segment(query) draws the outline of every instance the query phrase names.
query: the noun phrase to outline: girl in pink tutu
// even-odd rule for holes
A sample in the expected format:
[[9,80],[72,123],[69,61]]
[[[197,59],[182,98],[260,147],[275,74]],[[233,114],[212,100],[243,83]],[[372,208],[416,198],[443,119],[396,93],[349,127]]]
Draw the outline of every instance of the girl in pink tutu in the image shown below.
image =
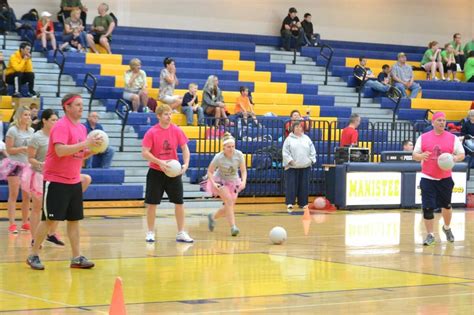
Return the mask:
[[[247,171],[244,156],[242,152],[235,149],[235,140],[230,133],[226,132],[223,138],[223,151],[215,155],[208,168],[208,179],[206,185],[206,191],[223,200],[223,206],[217,212],[208,214],[208,226],[210,231],[214,230],[216,224],[216,220],[222,217],[226,217],[228,222],[231,227],[231,236],[237,236],[240,231],[235,223],[235,219],[234,208],[239,192],[245,189],[247,177]],[[240,168],[241,178],[239,178],[239,170]]]
[[[23,170],[28,164],[27,147],[29,141],[35,131],[31,127],[31,113],[29,107],[19,107],[15,113],[14,120],[7,132],[5,140],[6,150],[8,157],[2,160],[0,168],[0,180],[7,180],[9,193],[8,198],[8,204],[9,232],[15,234],[19,233],[15,222],[15,218],[16,202],[19,194],[20,186],[20,177]],[[28,220],[30,204],[30,196],[26,191],[22,190],[22,223],[21,230],[26,231],[30,230],[30,226]]]

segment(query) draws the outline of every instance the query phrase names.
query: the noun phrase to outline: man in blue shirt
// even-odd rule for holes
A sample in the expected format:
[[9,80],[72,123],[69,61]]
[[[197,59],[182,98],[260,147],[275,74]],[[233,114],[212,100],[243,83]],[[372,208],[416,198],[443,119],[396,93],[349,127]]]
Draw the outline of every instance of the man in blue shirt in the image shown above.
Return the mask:
[[[86,160],[85,168],[110,168],[111,164],[114,154],[114,150],[109,145],[105,152],[97,154],[90,158]],[[87,130],[88,135],[91,131],[96,130],[104,130],[101,124],[98,123],[99,119],[99,116],[97,112],[91,112],[88,116],[87,120],[84,124]]]

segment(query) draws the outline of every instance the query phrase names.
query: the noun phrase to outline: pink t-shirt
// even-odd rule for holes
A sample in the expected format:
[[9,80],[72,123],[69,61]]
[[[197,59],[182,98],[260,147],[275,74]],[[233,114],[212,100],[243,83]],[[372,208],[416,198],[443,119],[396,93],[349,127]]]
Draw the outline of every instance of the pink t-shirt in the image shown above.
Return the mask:
[[430,156],[426,161],[422,162],[422,173],[427,175],[435,179],[442,179],[450,177],[452,173],[450,170],[446,171],[441,169],[438,165],[438,158],[441,154],[446,153],[454,153],[454,151],[456,136],[448,132],[444,131],[441,135],[437,135],[433,130],[428,132],[421,135],[420,137],[422,141],[421,144],[421,149],[423,153],[427,151],[431,152]]
[[76,184],[81,182],[80,175],[83,159],[85,152],[81,151],[72,155],[60,157],[56,154],[55,148],[55,144],[73,145],[84,141],[87,136],[86,128],[80,123],[74,124],[67,116],[63,116],[54,126],[51,130],[46,158],[44,168],[44,180],[47,181],[68,184]]
[[[182,146],[188,143],[188,139],[182,130],[176,125],[172,124],[166,129],[162,128],[158,123],[147,131],[142,142],[142,147],[149,148],[151,153],[157,158],[161,160],[172,160],[170,159],[178,160],[177,149]],[[160,167],[156,164],[150,162],[148,167],[161,171]]]

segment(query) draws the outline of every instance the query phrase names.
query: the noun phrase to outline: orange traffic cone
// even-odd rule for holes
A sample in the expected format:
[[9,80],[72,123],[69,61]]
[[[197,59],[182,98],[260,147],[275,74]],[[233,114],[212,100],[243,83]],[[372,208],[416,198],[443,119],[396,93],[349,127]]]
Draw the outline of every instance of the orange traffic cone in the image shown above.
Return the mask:
[[304,234],[306,237],[309,233],[309,229],[312,221],[308,206],[305,206],[303,215],[302,220],[304,230]]
[[124,299],[122,284],[122,279],[119,277],[117,277],[115,283],[111,303],[109,310],[109,315],[126,315],[126,309]]

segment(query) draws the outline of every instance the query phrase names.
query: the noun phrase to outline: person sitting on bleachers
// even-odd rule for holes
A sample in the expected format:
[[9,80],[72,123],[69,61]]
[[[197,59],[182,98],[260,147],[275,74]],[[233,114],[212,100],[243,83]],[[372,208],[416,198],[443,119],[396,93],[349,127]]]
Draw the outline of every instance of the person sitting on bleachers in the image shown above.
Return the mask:
[[461,34],[460,33],[456,33],[453,35],[453,39],[450,43],[452,46],[454,50],[455,59],[457,64],[461,70],[463,70],[466,56],[464,54],[464,47],[462,44],[461,38]]
[[110,44],[112,37],[112,33],[115,27],[115,23],[112,17],[108,14],[109,6],[105,3],[103,3],[98,6],[98,11],[99,15],[94,18],[91,28],[92,33],[87,35],[87,42],[89,46],[93,52],[98,53],[98,51],[95,44],[99,44],[106,49],[107,53],[112,54]]
[[465,78],[466,82],[474,82],[474,51],[471,51],[468,55],[468,57],[466,61],[464,66],[464,70]]
[[[386,85],[378,81],[376,76],[375,75],[369,67],[366,67],[367,63],[367,59],[364,57],[359,57],[359,66],[366,70],[365,81],[364,86],[366,86],[377,92],[385,93],[389,91],[390,87],[389,85]],[[363,79],[364,79],[363,75],[357,70],[361,68],[355,67],[354,70],[354,76],[359,85],[361,84]]]
[[250,100],[248,96],[249,90],[246,86],[241,86],[240,89],[240,93],[241,95],[236,99],[235,114],[240,117],[238,118],[243,118],[244,124],[245,125],[249,124],[248,123],[248,118],[249,116],[253,119],[254,124],[258,126],[258,122],[257,117],[254,111],[253,105],[250,102]]
[[297,110],[292,110],[290,114],[290,120],[285,123],[284,127],[285,135],[285,139],[291,133],[292,123],[296,121],[300,121],[302,126],[303,126],[304,132],[308,132],[310,128],[309,116],[303,117],[302,117],[301,113]]
[[311,21],[312,17],[310,13],[306,13],[305,12],[304,19],[301,23],[301,25],[304,31],[304,38],[306,42],[306,45],[311,46],[318,46],[320,38],[319,34],[315,33],[314,34],[313,25]]
[[199,101],[197,93],[198,85],[194,83],[190,83],[188,87],[188,92],[184,95],[181,106],[182,113],[186,115],[187,125],[189,126],[193,125],[194,119],[194,113],[197,113],[198,119],[198,125],[204,125],[204,113],[203,108],[199,105]]
[[167,104],[171,107],[174,112],[177,112],[177,108],[182,104],[183,97],[179,95],[174,95],[175,86],[179,85],[179,81],[176,74],[176,68],[174,59],[166,57],[163,62],[164,68],[160,73],[160,77],[159,100],[162,102]]
[[70,43],[72,39],[76,38],[82,47],[82,48],[87,49],[87,33],[83,30],[85,30],[84,24],[80,18],[81,10],[80,8],[76,8],[71,11],[70,16],[64,20],[63,41]]
[[474,138],[474,110],[469,110],[466,118],[462,120],[462,125],[460,133],[461,136],[465,136],[468,135]]
[[221,119],[224,119],[225,124],[227,124],[229,120],[228,120],[225,108],[225,105],[221,90],[218,85],[219,84],[218,77],[213,75],[210,75],[207,80],[203,90],[203,96],[202,107],[205,113],[206,114],[215,118],[215,126],[219,125]]
[[391,74],[392,78],[395,82],[394,85],[401,93],[403,97],[407,97],[406,89],[410,90],[411,92],[410,98],[416,98],[416,97],[421,89],[421,86],[417,83],[414,80],[413,70],[411,66],[406,63],[407,59],[405,53],[402,52],[397,55],[398,61],[392,68]]
[[69,40],[65,42],[60,46],[60,50],[62,51],[75,52],[86,52],[86,50],[84,46],[82,46],[80,36],[80,31],[76,30],[74,31],[73,32],[72,37],[69,37]]
[[[110,168],[114,154],[113,148],[109,145],[105,152],[93,155],[93,156],[86,160],[85,165],[86,168]],[[91,131],[96,130],[104,130],[101,124],[98,123],[99,119],[99,116],[97,112],[91,112],[88,116],[87,120],[84,124],[87,130],[88,135]]]
[[132,103],[132,111],[137,112],[140,106],[147,106],[148,102],[147,83],[147,76],[145,71],[141,69],[141,61],[137,58],[133,58],[129,63],[130,69],[125,72],[124,77],[124,82],[125,86],[122,98]]
[[447,75],[446,80],[450,81],[452,77],[452,80],[458,82],[460,81],[456,78],[457,68],[454,47],[449,43],[447,43],[444,48],[445,48],[441,53],[441,55],[444,71]]
[[464,55],[465,55],[467,59],[468,57],[470,52],[473,51],[474,51],[474,39],[471,40],[471,41],[465,44],[464,49]]
[[35,76],[33,70],[33,65],[31,57],[31,43],[24,42],[19,45],[19,50],[12,54],[10,58],[6,72],[6,84],[14,86],[14,97],[22,97],[20,91],[20,87],[24,84],[28,84],[29,93],[31,97],[37,97],[38,95],[34,90],[34,82]]
[[36,38],[41,40],[43,52],[47,52],[47,41],[50,40],[53,51],[56,50],[56,41],[53,22],[50,20],[51,15],[49,12],[45,11],[41,13],[41,17],[38,21],[36,27]]
[[421,61],[421,65],[423,69],[428,73],[426,74],[431,74],[430,79],[437,81],[436,73],[437,69],[441,74],[441,78],[444,82],[445,79],[444,74],[444,69],[442,63],[441,50],[437,41],[433,41],[429,43],[428,48],[425,52]]
[[349,121],[349,125],[343,129],[341,134],[340,141],[340,147],[353,146],[357,146],[358,144],[358,133],[357,129],[359,126],[361,122],[361,118],[358,114],[354,113],[350,115]]
[[391,80],[390,75],[391,69],[389,65],[388,64],[384,64],[382,67],[382,72],[379,73],[377,77],[377,81],[381,83],[385,86],[391,87]]
[[297,37],[296,49],[300,48],[302,44],[304,36],[304,31],[302,27],[298,17],[296,16],[297,12],[296,8],[292,7],[289,10],[287,17],[283,20],[280,32],[282,41],[282,49],[290,52],[291,40],[292,36]]
[[403,151],[408,152],[412,152],[414,148],[414,146],[413,141],[409,140],[404,140],[402,143],[402,147]]
[[82,21],[82,25],[86,25],[87,12],[88,10],[84,5],[83,7],[81,0],[61,0],[61,6],[60,4],[62,15],[63,13],[64,24],[65,22],[68,18],[72,16],[74,10],[79,10],[79,17]]

